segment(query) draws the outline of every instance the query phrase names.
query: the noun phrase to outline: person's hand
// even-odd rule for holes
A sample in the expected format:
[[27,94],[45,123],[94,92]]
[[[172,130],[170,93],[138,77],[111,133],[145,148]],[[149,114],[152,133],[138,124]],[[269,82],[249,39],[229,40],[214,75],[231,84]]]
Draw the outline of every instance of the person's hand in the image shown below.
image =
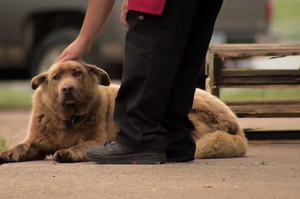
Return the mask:
[[124,26],[129,27],[129,26],[126,19],[127,19],[128,9],[128,0],[123,0],[122,6],[121,9],[121,22],[122,22]]
[[58,58],[57,61],[58,62],[64,62],[70,60],[76,60],[80,58],[90,51],[92,45],[77,38],[74,42],[69,45],[61,54]]

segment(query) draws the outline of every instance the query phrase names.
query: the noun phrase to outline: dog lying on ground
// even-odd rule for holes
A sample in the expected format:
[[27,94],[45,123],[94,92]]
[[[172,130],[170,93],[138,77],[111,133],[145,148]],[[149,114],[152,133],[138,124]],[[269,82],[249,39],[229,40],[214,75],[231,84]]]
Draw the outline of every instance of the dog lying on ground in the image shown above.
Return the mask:
[[[38,75],[32,79],[31,85],[35,92],[33,98],[33,106],[28,134],[25,140],[18,145],[6,151],[0,153],[0,164],[12,162],[17,162],[35,160],[42,160],[48,155],[53,155],[53,160],[61,163],[86,161],[85,152],[90,146],[103,144],[108,141],[115,139],[119,128],[113,121],[114,102],[118,91],[118,86],[110,85],[110,79],[107,73],[98,67],[79,61],[66,61],[68,62],[54,64],[47,72]],[[196,142],[196,147],[195,158],[222,158],[237,157],[245,155],[248,146],[246,137],[238,123],[235,114],[222,102],[217,98],[202,90],[197,89],[195,93],[193,108],[188,116],[195,126],[195,130],[192,135]]]

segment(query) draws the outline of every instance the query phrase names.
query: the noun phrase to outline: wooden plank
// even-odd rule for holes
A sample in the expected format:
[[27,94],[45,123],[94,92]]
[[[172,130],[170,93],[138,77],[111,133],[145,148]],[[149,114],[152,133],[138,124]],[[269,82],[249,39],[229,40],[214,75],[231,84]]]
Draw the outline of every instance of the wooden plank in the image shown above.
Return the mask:
[[252,140],[247,142],[250,144],[300,144],[300,140]]
[[299,130],[293,131],[288,130],[276,131],[250,131],[244,130],[246,136],[248,140],[249,141],[253,141],[250,143],[255,144],[253,143],[260,144],[258,143],[271,144],[294,144],[300,142],[300,132]]
[[223,60],[220,58],[214,58],[214,66],[213,64],[214,69],[213,74],[214,80],[217,80],[222,79],[222,74],[224,70],[223,71],[224,67],[224,60]]
[[211,94],[212,94],[215,87],[214,82],[214,57],[212,53],[213,52],[208,51],[207,54],[206,60],[207,62],[206,66],[206,70],[205,72],[208,77],[207,76],[206,83],[206,91]]
[[287,117],[285,118],[292,117],[300,117],[300,109],[298,108],[295,110],[289,110],[288,108],[282,107],[278,108],[264,107],[244,107],[238,106],[240,107],[230,107],[237,117],[242,118],[278,118]]
[[287,45],[277,44],[220,44],[218,45],[212,45],[209,47],[209,51],[216,57],[224,58],[229,57],[234,58],[238,58],[256,56],[287,56],[300,55],[300,45],[298,44],[291,44]]
[[219,88],[244,88],[261,89],[282,89],[287,88],[300,89],[300,85],[298,84],[279,84],[259,85],[255,85],[239,84],[234,84],[228,85],[230,84],[225,84],[223,85],[218,85]]
[[213,54],[210,52],[208,52],[206,58],[207,63],[206,64],[205,73],[208,77],[206,81],[206,91],[217,97],[220,97],[220,92],[219,87],[215,86],[215,81],[216,79],[220,79],[222,76],[222,74],[224,66],[224,60],[220,58],[214,58]]
[[[214,58],[214,63],[213,68],[214,68],[213,72],[214,82],[213,81],[214,85],[216,81],[222,80],[222,75],[224,67],[224,60],[223,60],[220,58]],[[220,96],[220,88],[216,86],[214,86],[211,90],[211,94],[219,98]]]
[[300,117],[290,118],[292,117],[286,118],[278,118],[280,117],[272,118],[251,118],[245,117],[247,118],[237,118],[238,122],[245,131],[265,132],[284,131],[284,132],[291,131],[299,131],[299,135],[300,133]]
[[209,47],[209,49],[216,50],[226,50],[230,49],[239,50],[257,50],[255,49],[264,50],[276,49],[283,50],[287,50],[300,49],[300,44],[211,44]]
[[209,76],[209,72],[210,62],[210,56],[213,56],[213,54],[210,54],[209,50],[206,55],[205,64],[205,75],[208,76]]
[[278,50],[271,51],[265,52],[267,51],[260,51],[256,50],[258,51],[248,51],[250,52],[244,51],[228,52],[219,52],[221,51],[215,52],[215,57],[224,58],[241,58],[257,56],[279,56],[277,57],[291,56],[300,55],[300,52],[292,51],[276,51]]
[[216,87],[211,88],[211,94],[219,98],[220,98],[220,88],[215,86]]
[[226,103],[228,105],[238,105],[242,104],[246,106],[254,106],[252,105],[258,106],[273,105],[291,106],[299,106],[300,108],[300,99],[293,99],[289,100],[225,100],[224,103]]
[[249,70],[227,69],[222,72],[226,75],[243,76],[263,76],[267,75],[280,76],[294,76],[298,78],[300,81],[300,70],[295,70],[291,69],[287,70]]
[[245,86],[249,87],[263,85],[275,85],[274,87],[286,85],[297,85],[292,87],[299,87],[300,85],[300,71],[298,70],[234,70],[228,69],[223,71],[220,78],[215,79],[214,84],[218,86],[219,87],[241,87],[241,86],[245,87]]
[[238,117],[274,117],[272,118],[279,117],[300,117],[300,99],[298,100],[240,100],[228,101],[224,101]]

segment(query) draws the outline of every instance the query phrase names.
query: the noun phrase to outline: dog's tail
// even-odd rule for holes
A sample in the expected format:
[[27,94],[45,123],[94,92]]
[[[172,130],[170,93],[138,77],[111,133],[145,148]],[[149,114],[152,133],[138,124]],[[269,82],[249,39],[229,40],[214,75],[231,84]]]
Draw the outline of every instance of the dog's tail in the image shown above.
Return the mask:
[[234,135],[232,135],[228,133],[220,131],[217,131],[212,133],[206,134],[198,140],[196,140],[196,148],[195,157],[196,159],[205,158],[221,158],[240,157],[245,155],[247,151],[248,146],[248,142],[241,127],[238,127],[237,133]]

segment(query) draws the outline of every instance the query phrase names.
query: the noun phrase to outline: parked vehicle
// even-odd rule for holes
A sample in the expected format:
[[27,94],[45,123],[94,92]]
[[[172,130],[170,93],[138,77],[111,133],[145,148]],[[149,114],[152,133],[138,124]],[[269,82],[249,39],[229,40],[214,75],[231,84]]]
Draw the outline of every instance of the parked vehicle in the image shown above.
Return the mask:
[[[87,0],[25,0],[0,0],[0,69],[12,68],[15,70],[25,69],[29,78],[45,70],[52,64],[53,64],[64,48],[72,42],[77,36],[80,30],[85,14],[88,2]],[[251,43],[256,42],[260,35],[269,36],[269,27],[272,17],[272,0],[261,0],[257,1],[249,0],[225,0],[221,11],[216,23],[214,36],[212,42],[237,43]],[[104,28],[93,45],[91,52],[86,55],[83,59],[107,70],[112,78],[119,78],[121,73],[121,66],[123,54],[124,38],[126,28],[120,23],[120,9],[122,1],[116,1],[116,4]]]

